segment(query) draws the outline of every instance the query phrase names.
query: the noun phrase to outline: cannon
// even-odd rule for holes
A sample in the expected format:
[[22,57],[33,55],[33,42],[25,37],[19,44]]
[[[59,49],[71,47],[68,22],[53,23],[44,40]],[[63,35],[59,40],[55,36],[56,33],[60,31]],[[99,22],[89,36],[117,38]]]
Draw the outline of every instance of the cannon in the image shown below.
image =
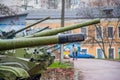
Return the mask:
[[[75,42],[77,41],[78,42],[84,41],[84,35],[82,34],[63,34],[55,35],[61,32],[67,31],[70,30],[75,29],[86,26],[99,23],[100,21],[99,19],[95,19],[95,20],[90,21],[74,25],[62,28],[50,30],[48,30],[36,33],[32,35],[24,37],[12,39],[0,39],[0,54],[3,53],[5,54],[3,55],[0,55],[0,80],[39,80],[41,75],[41,72],[44,70],[54,61],[55,57],[49,54],[41,52],[42,51],[36,51],[35,49],[35,53],[34,53],[32,58],[23,58],[11,56],[4,55],[7,54],[10,54],[6,51],[13,50],[23,48],[25,48],[37,46],[41,46],[53,44],[59,44]],[[45,55],[39,55],[40,52],[44,54]],[[21,54],[20,52],[19,54]]]
[[[31,78],[31,80],[34,78],[35,80],[38,74],[40,77],[39,71],[42,70],[43,70],[53,62],[54,58],[54,56],[46,55],[44,55],[44,58],[46,59],[40,60],[43,58],[39,58],[41,57],[34,59],[36,58],[29,60],[30,62],[25,61],[20,58],[21,59],[8,57],[4,56],[6,57],[1,57],[0,64],[1,65],[0,68],[0,77],[6,80],[9,80],[10,77],[10,80],[15,80],[17,78],[22,80],[27,78]],[[43,45],[54,44],[59,43],[59,44],[71,42],[82,41],[84,40],[84,35],[80,34],[69,34],[71,35],[65,34],[67,35],[63,34],[62,35],[58,35],[46,37],[39,37],[33,38],[29,38],[22,40],[24,39],[15,39],[0,40],[0,45],[6,45],[1,47],[0,46],[0,51],[6,50],[19,48],[28,47]],[[14,75],[14,77],[9,76],[9,77],[8,79],[6,75],[6,71],[8,75]],[[40,63],[36,65],[35,62],[38,63],[38,62]],[[25,75],[23,75],[19,73],[23,73]],[[29,66],[27,65],[31,65],[34,67]],[[47,41],[43,41],[45,40],[47,39]]]
[[26,36],[26,38],[31,37],[37,37],[48,36],[55,35],[59,33],[60,33],[71,30],[81,28],[85,26],[87,26],[95,24],[100,23],[100,19],[95,19],[93,20],[92,20],[85,22],[73,25],[69,26],[67,26],[59,28],[48,30],[36,33],[32,35]]
[[3,45],[1,46],[0,47],[0,51],[14,49],[18,48],[31,47],[43,45],[47,45],[52,44],[61,43],[59,44],[64,43],[70,42],[83,41],[84,39],[84,35],[82,34],[62,34],[64,35],[60,34],[62,35],[49,36],[43,37],[29,38],[25,38],[21,39],[23,38],[15,39],[10,39],[4,40],[0,40],[0,45]]

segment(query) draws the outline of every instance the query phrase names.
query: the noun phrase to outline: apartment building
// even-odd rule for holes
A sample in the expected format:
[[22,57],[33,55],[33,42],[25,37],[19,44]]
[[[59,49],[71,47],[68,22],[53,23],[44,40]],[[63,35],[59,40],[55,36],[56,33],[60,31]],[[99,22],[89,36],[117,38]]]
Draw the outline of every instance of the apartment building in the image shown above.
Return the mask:
[[106,19],[108,20],[101,19],[101,23],[98,25],[94,25],[79,29],[82,31],[80,32],[86,35],[86,38],[84,42],[82,43],[81,44],[81,51],[84,50],[82,51],[87,51],[85,52],[93,55],[97,58],[105,58],[106,55],[107,58],[114,59],[120,59],[120,35],[119,37],[120,33],[120,23],[118,19],[116,18],[112,19]]

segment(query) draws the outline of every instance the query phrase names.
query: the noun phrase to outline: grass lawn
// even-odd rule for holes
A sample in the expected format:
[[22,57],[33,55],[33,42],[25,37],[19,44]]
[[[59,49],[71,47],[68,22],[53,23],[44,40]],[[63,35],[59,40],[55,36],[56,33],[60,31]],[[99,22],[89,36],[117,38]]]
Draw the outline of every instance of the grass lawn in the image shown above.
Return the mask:
[[53,62],[49,67],[50,68],[71,68],[72,67],[70,62],[66,63],[59,64],[61,63],[57,61]]

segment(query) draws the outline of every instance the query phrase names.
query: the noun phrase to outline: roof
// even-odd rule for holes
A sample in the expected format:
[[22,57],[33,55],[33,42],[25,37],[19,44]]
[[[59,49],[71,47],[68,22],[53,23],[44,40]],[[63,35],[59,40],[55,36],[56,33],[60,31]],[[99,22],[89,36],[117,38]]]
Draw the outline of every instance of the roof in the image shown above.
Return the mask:
[[[57,19],[61,18],[61,10],[59,9],[39,9],[35,10],[31,10],[27,11],[28,14],[27,19],[39,19],[49,16],[53,19]],[[77,11],[74,9],[68,9],[70,10],[65,10],[65,18],[77,18],[76,13]]]
[[[120,8],[118,7],[113,7],[113,6],[108,8],[104,7],[89,7],[78,9],[69,9],[65,10],[65,18],[68,19],[75,19],[79,18],[77,19],[84,18],[82,19],[87,18],[102,18],[106,17],[102,12],[103,10],[108,9],[113,9],[113,16],[111,17],[115,18],[120,17],[120,13],[119,15],[120,11]],[[25,19],[30,20],[34,20],[37,19],[35,20],[39,19],[49,16],[52,18],[50,19],[60,19],[61,17],[61,10],[59,9],[33,9],[35,10],[30,10],[26,11],[28,14],[27,18]]]
[[0,19],[13,17],[18,16],[27,16],[28,13],[23,13],[19,14],[16,14],[7,16],[3,15],[0,15]]

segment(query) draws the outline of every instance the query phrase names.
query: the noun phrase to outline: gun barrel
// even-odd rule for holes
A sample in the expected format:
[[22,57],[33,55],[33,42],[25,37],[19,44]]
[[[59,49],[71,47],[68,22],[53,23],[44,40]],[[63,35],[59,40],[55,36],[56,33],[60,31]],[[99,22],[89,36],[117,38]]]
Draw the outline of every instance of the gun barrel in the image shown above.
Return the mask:
[[48,19],[50,19],[50,17],[48,17],[41,19],[41,20],[34,23],[28,26],[17,31],[11,34],[8,34],[7,37],[9,37],[16,34],[20,32],[33,26],[44,21]]
[[54,44],[59,43],[59,44],[71,42],[82,41],[84,40],[84,35],[82,34],[68,34],[70,35],[66,34],[68,35],[65,34],[64,35],[60,35],[50,36],[42,37],[30,38],[14,39],[0,40],[0,45],[3,45],[1,46],[0,47],[0,51],[14,49],[19,48],[30,47],[44,45]]
[[50,19],[50,17],[45,17],[47,18],[44,18],[41,20],[37,22],[26,27],[15,32],[15,34],[20,32],[33,26],[44,21],[48,19]]
[[41,32],[45,30],[50,29],[48,25],[47,27],[45,27],[34,33],[36,33]]
[[92,20],[82,23],[69,26],[58,28],[50,30],[43,31],[29,36],[25,36],[28,37],[35,37],[48,36],[53,35],[66,31],[75,29],[79,28],[90,25],[100,23],[100,19],[95,19],[93,20]]

